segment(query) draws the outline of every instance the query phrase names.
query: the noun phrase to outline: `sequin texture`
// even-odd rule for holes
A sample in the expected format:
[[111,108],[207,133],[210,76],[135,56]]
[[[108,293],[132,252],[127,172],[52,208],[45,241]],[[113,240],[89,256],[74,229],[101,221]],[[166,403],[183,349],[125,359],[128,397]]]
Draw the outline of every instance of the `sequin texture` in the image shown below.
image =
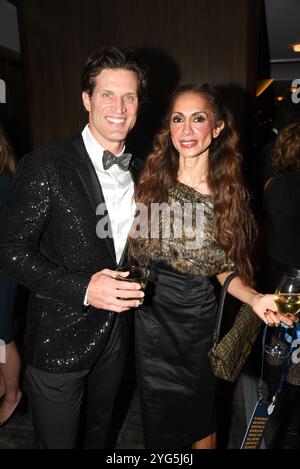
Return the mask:
[[[31,292],[28,311],[26,346],[27,361],[42,370],[54,372],[65,372],[82,370],[90,368],[101,351],[117,314],[83,306],[85,293],[92,274],[104,268],[116,269],[116,262],[108,248],[108,244],[105,240],[97,238],[96,229],[98,218],[87,191],[79,175],[80,169],[87,164],[87,155],[81,137],[76,135],[73,140],[55,145],[26,156],[21,160],[13,186],[12,193],[0,230],[0,269],[6,271],[19,283],[27,287]],[[103,202],[98,192],[98,203]]]

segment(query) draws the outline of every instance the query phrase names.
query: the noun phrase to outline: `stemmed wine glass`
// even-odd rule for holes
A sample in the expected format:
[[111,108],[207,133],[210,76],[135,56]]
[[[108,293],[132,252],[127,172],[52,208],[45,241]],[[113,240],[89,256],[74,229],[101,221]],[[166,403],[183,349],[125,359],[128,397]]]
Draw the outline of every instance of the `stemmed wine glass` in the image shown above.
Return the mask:
[[[275,298],[274,298],[278,311],[283,315],[291,314],[296,315],[300,313],[300,270],[292,269],[290,271],[284,274],[279,283],[275,292]],[[288,343],[285,340],[286,327],[281,323],[278,329],[277,337],[273,338],[273,343],[266,344],[264,348],[267,353],[276,358],[286,358],[289,353]]]

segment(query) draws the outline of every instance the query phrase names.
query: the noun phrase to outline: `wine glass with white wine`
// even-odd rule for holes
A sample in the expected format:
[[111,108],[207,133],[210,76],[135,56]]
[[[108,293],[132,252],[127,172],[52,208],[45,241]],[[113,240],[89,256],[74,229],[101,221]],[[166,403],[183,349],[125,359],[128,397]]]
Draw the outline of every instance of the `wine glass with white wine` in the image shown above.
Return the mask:
[[[300,270],[292,269],[284,274],[279,283],[276,290],[274,299],[278,310],[282,315],[299,315],[300,311]],[[285,339],[286,329],[283,324],[280,324],[277,335],[270,343],[265,345],[265,351],[272,356],[278,358],[286,358],[289,353],[289,349],[288,344]]]

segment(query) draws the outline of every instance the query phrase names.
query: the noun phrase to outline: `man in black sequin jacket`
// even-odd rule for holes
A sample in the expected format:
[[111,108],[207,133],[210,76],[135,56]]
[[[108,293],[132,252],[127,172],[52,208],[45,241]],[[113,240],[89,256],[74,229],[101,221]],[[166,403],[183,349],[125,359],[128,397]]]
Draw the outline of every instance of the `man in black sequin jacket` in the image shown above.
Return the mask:
[[[126,257],[126,239],[134,214],[133,190],[138,161],[131,158],[128,172],[119,166],[118,159],[123,154],[126,136],[135,124],[139,104],[145,85],[145,72],[131,51],[111,47],[96,51],[89,57],[82,75],[82,92],[83,102],[90,120],[82,133],[65,142],[34,152],[21,160],[15,180],[12,193],[0,231],[0,269],[9,273],[17,282],[26,286],[31,292],[28,314],[26,352],[29,368],[28,378],[35,433],[36,448],[74,448],[77,437],[81,403],[87,381],[87,429],[85,446],[89,448],[104,448],[107,443],[108,430],[114,399],[126,363],[128,326],[125,312],[136,306],[142,294],[138,284],[117,280],[115,269]],[[105,168],[102,159],[105,149],[117,156],[110,167]],[[123,155],[127,163],[130,157]]]

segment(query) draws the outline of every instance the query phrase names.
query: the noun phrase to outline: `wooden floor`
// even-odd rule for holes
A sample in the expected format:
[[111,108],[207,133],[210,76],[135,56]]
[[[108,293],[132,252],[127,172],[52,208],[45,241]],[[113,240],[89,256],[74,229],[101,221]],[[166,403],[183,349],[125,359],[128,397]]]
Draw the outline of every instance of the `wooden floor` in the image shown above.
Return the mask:
[[[126,413],[124,410],[124,403],[118,407],[118,413],[117,417],[123,418],[119,425],[115,448],[118,449],[143,449],[144,447],[138,395],[133,383],[129,383],[132,389],[128,392],[129,406]],[[25,414],[20,416],[17,412],[4,427],[0,429],[0,449],[29,449],[33,447],[33,434],[30,410]],[[221,428],[220,443],[223,447],[232,448],[239,448],[246,425],[243,401],[240,386],[237,385],[234,394],[234,400],[231,412],[231,421],[226,429],[227,422],[221,422]],[[223,411],[228,408],[228,402],[224,404],[229,395],[228,390],[222,391],[224,403]],[[229,418],[227,414],[226,421]]]
[[[218,447],[221,449],[239,449],[245,432],[247,423],[246,416],[245,396],[249,400],[249,389],[245,393],[245,384],[249,382],[244,380],[242,375],[234,386],[230,383],[220,382],[218,389]],[[138,395],[135,386],[133,375],[130,372],[122,384],[120,395],[123,396],[123,401],[116,406],[114,419],[117,423],[115,424],[116,430],[116,438],[115,449],[144,449],[139,403]],[[0,449],[31,449],[33,446],[33,434],[30,410],[24,415],[15,414],[11,420],[2,428],[0,428]],[[290,439],[288,443],[277,442],[276,448],[284,448],[291,449],[299,447],[299,435],[289,435]],[[278,423],[275,418],[275,423],[272,424],[266,435],[266,447],[272,447],[272,441],[276,440],[276,434]],[[248,403],[248,407],[252,408],[252,403]],[[255,400],[255,396],[250,397]]]

